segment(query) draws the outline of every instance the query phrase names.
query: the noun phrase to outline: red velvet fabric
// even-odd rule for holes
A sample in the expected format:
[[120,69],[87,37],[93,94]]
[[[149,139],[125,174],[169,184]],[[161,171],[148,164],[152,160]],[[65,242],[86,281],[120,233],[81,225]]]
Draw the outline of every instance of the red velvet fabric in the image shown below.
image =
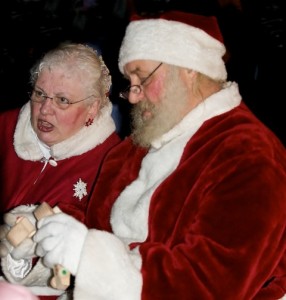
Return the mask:
[[[243,103],[235,109],[206,121],[186,145],[179,166],[165,181],[161,183],[153,195],[150,203],[147,240],[139,245],[143,262],[142,271],[143,281],[142,300],[159,299],[191,299],[200,300],[207,299],[246,300],[250,299],[261,300],[280,299],[286,291],[286,267],[285,263],[286,235],[286,154],[285,149],[275,136],[257,120]],[[141,162],[147,151],[134,146],[129,138],[111,150],[106,159],[87,210],[87,223],[89,227],[111,231],[109,220],[113,203],[124,188],[137,178]]]
[[[1,184],[0,195],[0,209],[1,215],[6,212],[19,205],[32,204],[38,204],[44,202],[49,203],[51,207],[58,206],[63,211],[75,217],[84,223],[86,209],[90,194],[95,182],[104,157],[109,149],[121,141],[116,132],[109,136],[106,141],[93,149],[83,154],[66,159],[57,162],[58,166],[54,167],[48,163],[42,173],[41,170],[45,164],[38,161],[27,161],[20,159],[14,151],[13,142],[14,133],[19,111],[18,109],[0,115],[1,138],[2,144],[0,148],[0,158],[1,162],[0,169],[0,180]],[[86,183],[87,195],[80,199],[74,196],[74,185],[80,179]],[[41,300],[46,299],[55,299],[58,297],[41,297]]]

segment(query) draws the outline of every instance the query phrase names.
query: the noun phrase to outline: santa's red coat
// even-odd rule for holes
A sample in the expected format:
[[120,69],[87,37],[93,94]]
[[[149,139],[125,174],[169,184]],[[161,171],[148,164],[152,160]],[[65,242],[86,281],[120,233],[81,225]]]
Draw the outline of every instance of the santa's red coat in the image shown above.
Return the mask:
[[[279,299],[286,293],[286,155],[285,149],[275,136],[256,119],[243,103],[229,111],[209,119],[204,123],[186,144],[178,166],[156,189],[151,198],[149,210],[147,239],[142,243],[130,244],[131,248],[138,246],[142,260],[141,272],[143,280],[141,299],[188,299],[201,300],[218,299],[222,300]],[[105,161],[88,209],[87,220],[89,227],[112,232],[110,222],[113,204],[124,189],[137,178],[142,161],[147,151],[133,145],[129,138],[111,150]],[[79,266],[90,275],[85,277],[83,295],[88,288],[93,289],[91,271],[87,271],[89,264],[97,253],[96,242],[93,249],[85,249],[82,258],[87,267]],[[89,254],[91,260],[85,260],[85,254]],[[112,290],[113,283],[109,282]]]

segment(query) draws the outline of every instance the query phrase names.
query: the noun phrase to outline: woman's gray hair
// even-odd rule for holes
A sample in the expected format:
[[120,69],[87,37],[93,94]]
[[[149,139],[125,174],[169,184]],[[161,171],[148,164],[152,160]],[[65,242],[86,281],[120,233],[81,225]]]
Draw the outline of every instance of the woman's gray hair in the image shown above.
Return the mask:
[[100,98],[100,108],[104,107],[109,101],[108,95],[109,95],[111,84],[111,77],[109,71],[102,58],[93,48],[87,45],[74,43],[64,43],[46,53],[30,70],[30,82],[32,86],[34,86],[42,70],[60,66],[71,65],[72,67],[71,72],[76,72],[76,70],[84,70],[89,75],[85,83],[87,91],[96,97]]

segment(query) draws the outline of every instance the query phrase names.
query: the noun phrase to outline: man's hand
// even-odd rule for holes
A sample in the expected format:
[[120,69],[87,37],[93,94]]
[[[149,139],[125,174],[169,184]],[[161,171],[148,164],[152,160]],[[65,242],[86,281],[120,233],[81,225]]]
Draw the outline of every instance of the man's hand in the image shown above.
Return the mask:
[[39,256],[43,257],[43,260],[46,265],[51,268],[58,264],[62,265],[74,275],[76,274],[80,260],[80,256],[82,249],[88,230],[85,225],[78,221],[74,218],[64,213],[60,213],[46,217],[45,217],[38,222],[38,229],[33,238],[37,244],[36,253]]

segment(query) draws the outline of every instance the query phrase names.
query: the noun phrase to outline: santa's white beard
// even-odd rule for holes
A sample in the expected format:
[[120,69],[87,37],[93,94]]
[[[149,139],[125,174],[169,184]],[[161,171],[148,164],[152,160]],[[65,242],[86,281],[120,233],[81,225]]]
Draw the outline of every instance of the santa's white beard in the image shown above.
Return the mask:
[[[188,94],[186,88],[180,78],[177,70],[171,72],[166,81],[166,88],[159,100],[158,103],[154,104],[150,102],[146,99],[141,101],[133,107],[131,111],[132,123],[132,133],[131,135],[134,143],[143,147],[149,147],[154,140],[157,139],[167,132],[177,124],[179,123],[185,114],[188,101]],[[144,111],[148,111],[148,117],[144,118]]]

